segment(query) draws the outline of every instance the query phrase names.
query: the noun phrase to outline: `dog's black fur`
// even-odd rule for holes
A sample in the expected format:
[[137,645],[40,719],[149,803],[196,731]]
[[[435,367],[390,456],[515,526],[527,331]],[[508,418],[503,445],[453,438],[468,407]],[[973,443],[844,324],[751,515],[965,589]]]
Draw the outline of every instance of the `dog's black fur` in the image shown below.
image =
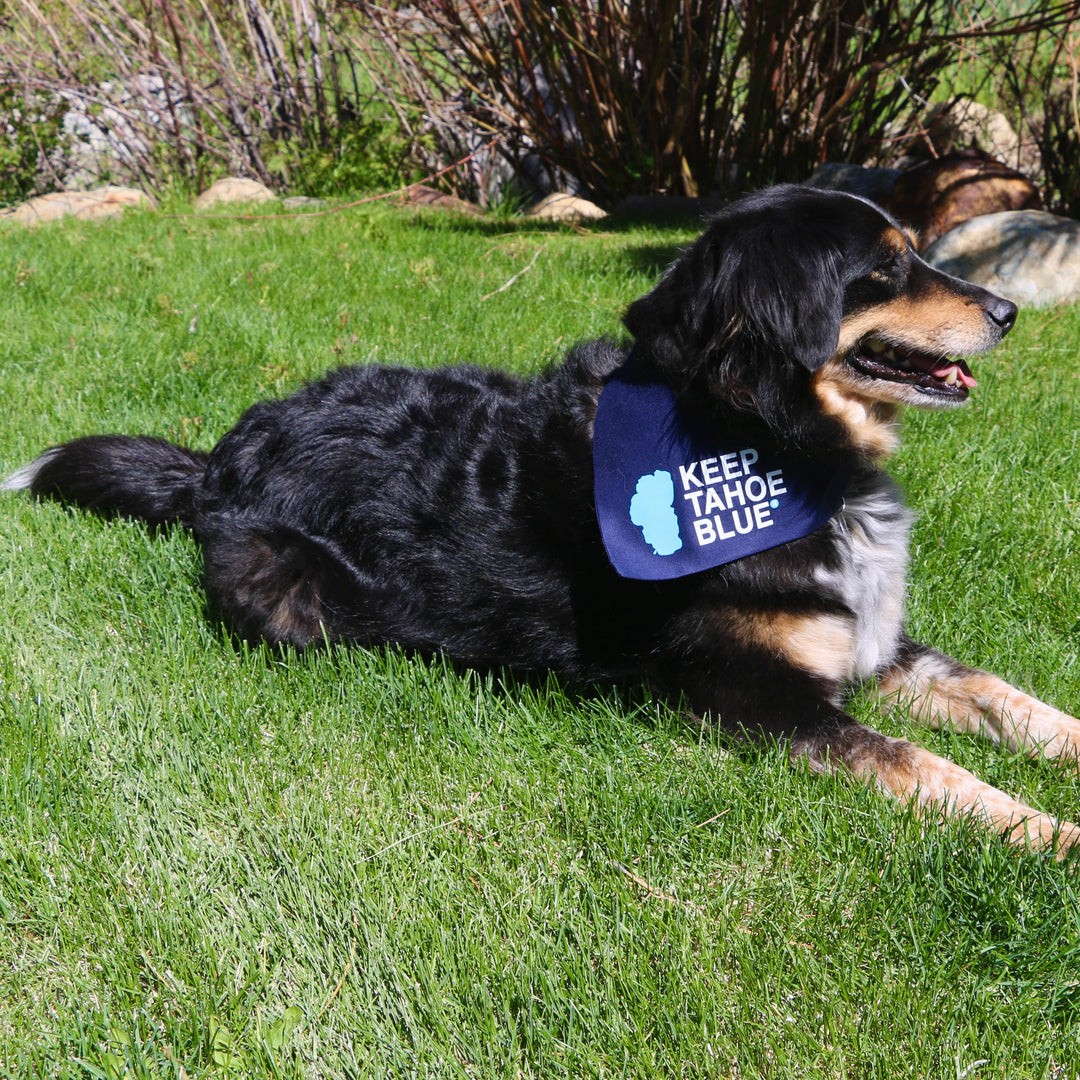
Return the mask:
[[[854,465],[845,508],[832,522],[801,540],[683,579],[649,583],[622,579],[612,570],[601,543],[592,496],[592,422],[604,383],[627,359],[631,346],[608,339],[581,345],[543,376],[528,381],[468,366],[427,372],[375,366],[342,369],[282,400],[253,406],[207,456],[149,438],[94,436],[53,448],[6,484],[161,525],[179,521],[204,545],[207,595],[243,636],[303,647],[320,641],[392,642],[473,665],[552,669],[576,681],[646,674],[669,694],[734,729],[784,736],[816,765],[845,763],[905,798],[962,801],[955,781],[935,790],[915,749],[856,724],[840,707],[845,685],[877,675],[885,686],[918,694],[918,676],[930,662],[941,679],[971,672],[904,637],[901,616],[908,514],[878,462],[891,443],[896,404],[959,404],[968,390],[931,373],[925,357],[993,347],[1011,326],[1017,310],[1006,300],[933,270],[920,260],[894,221],[872,204],[851,196],[788,186],[750,196],[721,213],[624,318],[638,352],[677,393],[727,431],[804,455],[840,452]],[[993,818],[1013,829],[1016,815]]]

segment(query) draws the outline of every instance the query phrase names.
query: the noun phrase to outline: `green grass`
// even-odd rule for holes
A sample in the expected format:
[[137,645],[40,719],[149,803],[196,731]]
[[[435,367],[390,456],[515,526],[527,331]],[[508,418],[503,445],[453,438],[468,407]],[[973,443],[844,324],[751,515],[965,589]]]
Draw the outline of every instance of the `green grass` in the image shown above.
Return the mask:
[[[1044,1078],[1076,1075],[1080,1029],[1080,889],[1073,865],[1015,853],[975,828],[926,828],[872,789],[791,769],[780,750],[744,748],[693,728],[637,685],[576,690],[552,680],[488,679],[386,650],[338,649],[289,659],[237,648],[203,610],[198,551],[190,539],[5,496],[0,512],[0,1075],[95,1077],[974,1077]],[[480,363],[532,372],[576,339],[618,330],[618,315],[690,232],[596,229],[585,234],[370,208],[303,220],[130,217],[120,224],[1,232],[0,469],[6,472],[58,439],[105,430],[153,433],[208,448],[254,398],[287,391],[338,362]],[[1065,310],[1028,314],[1002,349],[974,365],[980,386],[967,410],[911,417],[896,469],[918,511],[911,617],[916,634],[1080,713],[1080,359],[1080,314]],[[909,735],[1045,810],[1080,815],[1079,779],[964,737],[919,730],[900,713],[876,719],[861,699],[853,708],[891,733]],[[486,300],[534,257],[534,268]]]

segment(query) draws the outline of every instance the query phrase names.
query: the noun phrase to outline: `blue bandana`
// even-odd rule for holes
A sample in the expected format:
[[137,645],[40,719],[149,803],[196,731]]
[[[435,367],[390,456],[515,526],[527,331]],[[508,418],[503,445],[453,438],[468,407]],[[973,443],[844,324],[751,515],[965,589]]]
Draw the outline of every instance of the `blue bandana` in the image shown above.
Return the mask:
[[810,459],[792,456],[763,441],[751,443],[726,436],[679,404],[671,390],[633,358],[615,373],[601,394],[595,419],[593,452],[595,505],[604,544],[612,565],[622,577],[644,580],[672,579],[715,567],[802,538],[820,527],[840,509],[851,472],[850,463],[838,456]]

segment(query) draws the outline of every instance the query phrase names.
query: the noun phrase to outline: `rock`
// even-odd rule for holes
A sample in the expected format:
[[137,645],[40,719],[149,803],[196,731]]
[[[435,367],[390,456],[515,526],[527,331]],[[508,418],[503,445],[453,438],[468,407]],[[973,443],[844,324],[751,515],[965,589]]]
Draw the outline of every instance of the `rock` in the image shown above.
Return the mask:
[[133,207],[157,208],[153,199],[138,189],[109,185],[88,191],[56,192],[38,196],[0,213],[0,219],[30,226],[34,226],[69,216],[85,219],[98,220],[120,217],[126,208]]
[[900,174],[898,169],[866,166],[834,162],[826,162],[817,167],[805,182],[806,186],[842,191],[861,196],[883,205],[890,196]]
[[137,161],[153,153],[151,146],[161,141],[174,144],[178,132],[187,140],[194,120],[192,104],[176,80],[167,83],[160,75],[137,74],[117,82],[106,81],[93,85],[62,88],[50,99],[64,105],[63,124],[64,138],[48,150],[49,174],[61,176],[64,186],[71,189],[91,187],[109,177],[135,178],[140,174]]
[[327,208],[329,204],[323,199],[300,195],[287,197],[281,200],[282,208],[286,210],[308,210],[312,211]]
[[976,217],[962,224],[938,240],[925,251],[924,259],[945,272],[990,289],[1022,305],[1041,306],[1080,299],[1080,222],[1041,211],[1024,210],[1003,212]]
[[928,145],[920,152],[932,155],[946,154],[956,150],[977,149],[1029,175],[1038,175],[1041,171],[1041,159],[1037,146],[1029,140],[1024,142],[1003,114],[966,97],[958,97],[934,106],[927,115],[924,124]]
[[265,203],[278,201],[276,195],[261,182],[249,178],[235,177],[225,177],[216,181],[196,198],[194,206],[197,211],[203,211],[220,204],[233,203]]
[[598,220],[608,217],[608,213],[589,200],[560,192],[553,192],[525,212],[525,216],[543,220],[571,223]]
[[472,215],[481,215],[483,210],[475,204],[451,195],[446,194],[424,184],[414,184],[407,188],[402,195],[401,201],[406,204],[420,205],[440,209],[466,213]]
[[903,172],[896,181],[892,194],[885,204],[898,220],[912,227],[919,235],[919,249],[924,250],[941,236],[968,220],[977,216],[1012,210],[1041,210],[1043,206],[1038,190],[1029,178],[980,151],[970,150],[950,154],[923,162]]

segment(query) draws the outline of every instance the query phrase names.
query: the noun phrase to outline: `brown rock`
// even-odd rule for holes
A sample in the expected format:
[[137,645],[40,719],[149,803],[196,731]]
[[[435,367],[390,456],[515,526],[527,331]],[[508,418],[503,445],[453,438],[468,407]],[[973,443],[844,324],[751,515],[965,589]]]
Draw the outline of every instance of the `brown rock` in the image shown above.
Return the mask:
[[153,199],[138,189],[109,185],[88,191],[54,192],[33,198],[0,214],[0,219],[28,226],[33,226],[71,216],[83,219],[98,220],[120,217],[127,207],[145,207],[156,210],[156,204]]
[[197,211],[203,211],[220,204],[235,203],[265,203],[277,201],[277,196],[263,184],[250,178],[234,177],[225,177],[216,181],[196,198],[194,206]]
[[572,223],[602,219],[608,216],[606,211],[590,201],[564,193],[557,192],[548,195],[525,212],[525,216],[543,220]]
[[897,219],[913,228],[919,235],[919,249],[924,250],[937,239],[964,222],[978,216],[1012,210],[1042,210],[1042,200],[1036,187],[1025,175],[978,151],[964,151],[924,162],[905,171],[898,177],[886,204]]
[[408,204],[419,205],[465,213],[472,215],[481,215],[482,211],[479,207],[472,203],[444,193],[423,184],[414,184],[406,189],[402,196],[402,201]]

